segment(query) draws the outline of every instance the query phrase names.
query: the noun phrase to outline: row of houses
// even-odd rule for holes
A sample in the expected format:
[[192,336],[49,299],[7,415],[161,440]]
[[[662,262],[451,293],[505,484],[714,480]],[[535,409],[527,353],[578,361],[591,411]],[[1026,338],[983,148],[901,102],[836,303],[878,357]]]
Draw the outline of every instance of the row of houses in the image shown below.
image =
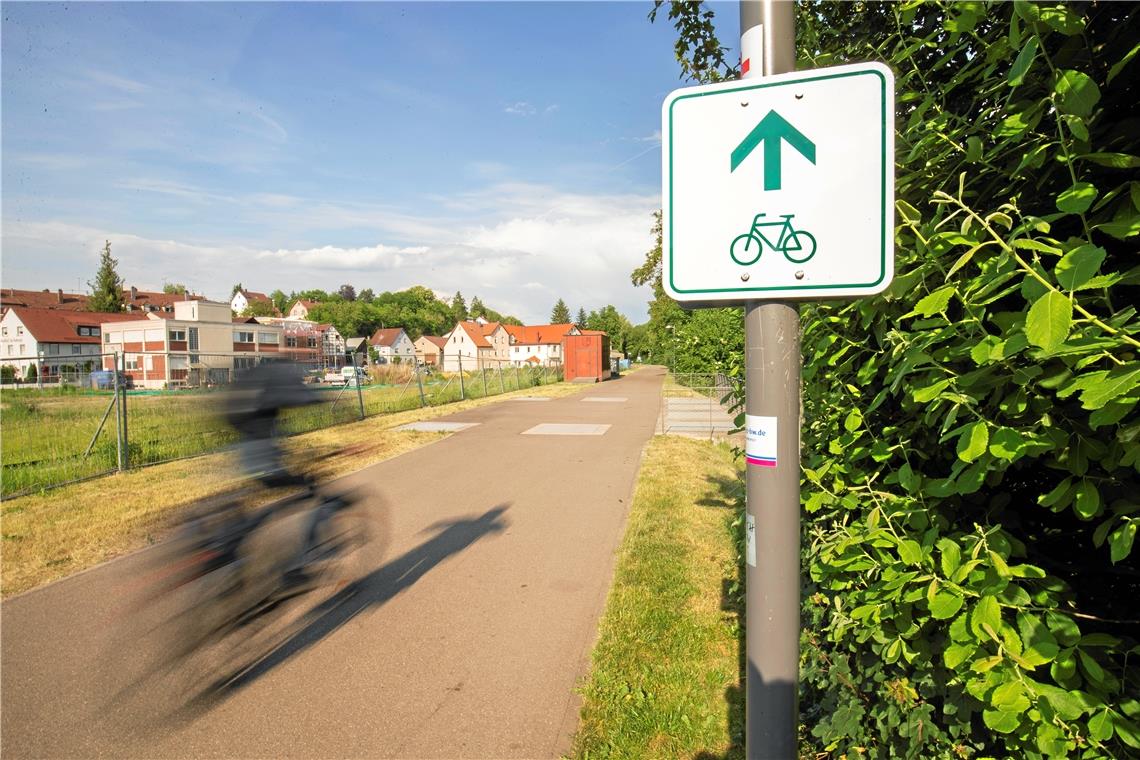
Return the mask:
[[140,388],[172,388],[226,383],[234,373],[268,356],[292,359],[319,368],[342,367],[351,350],[386,362],[404,362],[438,366],[445,371],[476,370],[487,367],[520,366],[550,366],[562,364],[566,336],[592,334],[570,323],[519,327],[481,320],[459,322],[445,336],[423,336],[414,342],[401,327],[379,329],[369,338],[344,339],[334,326],[294,317],[232,318],[232,304],[206,301],[200,297],[122,313],[101,313],[23,305],[5,305],[0,320],[0,362],[25,378],[33,365],[39,378],[52,383],[68,373],[111,367],[111,353],[125,356],[125,371]]

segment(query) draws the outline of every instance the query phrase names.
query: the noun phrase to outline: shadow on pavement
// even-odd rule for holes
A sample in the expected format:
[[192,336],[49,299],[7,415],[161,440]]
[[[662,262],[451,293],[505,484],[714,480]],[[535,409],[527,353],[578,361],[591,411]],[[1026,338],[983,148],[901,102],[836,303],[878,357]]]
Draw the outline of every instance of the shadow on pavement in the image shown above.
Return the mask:
[[503,531],[509,523],[502,518],[510,504],[501,504],[476,517],[439,522],[425,530],[436,534],[418,546],[377,569],[308,612],[295,623],[283,641],[251,667],[219,687],[215,702],[253,683],[279,666],[312,647],[360,614],[382,606],[413,585],[429,571],[448,558],[463,551],[485,536]]

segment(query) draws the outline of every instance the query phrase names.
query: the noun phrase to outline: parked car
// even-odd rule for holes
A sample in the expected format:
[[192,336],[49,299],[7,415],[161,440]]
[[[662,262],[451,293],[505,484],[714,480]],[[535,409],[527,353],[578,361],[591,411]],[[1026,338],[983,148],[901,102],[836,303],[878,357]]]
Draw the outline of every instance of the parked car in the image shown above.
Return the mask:
[[[93,389],[102,390],[113,390],[115,386],[114,374],[112,370],[98,370],[90,373],[89,378],[89,387]],[[133,389],[134,385],[132,377],[122,372],[118,372],[119,386],[129,389]]]

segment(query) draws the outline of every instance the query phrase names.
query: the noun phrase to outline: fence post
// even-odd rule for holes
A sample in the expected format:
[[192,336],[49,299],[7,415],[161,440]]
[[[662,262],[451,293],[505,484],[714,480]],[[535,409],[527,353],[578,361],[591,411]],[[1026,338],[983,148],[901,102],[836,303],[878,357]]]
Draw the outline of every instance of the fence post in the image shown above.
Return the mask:
[[426,398],[423,385],[421,373],[421,367],[419,361],[415,359],[415,373],[421,401],[421,408],[426,407]]
[[120,364],[118,351],[113,353],[113,379],[112,386],[115,400],[116,412],[116,439],[117,467],[120,472],[126,470],[126,457],[125,432],[124,426],[125,420],[122,388],[120,388]]
[[486,368],[484,364],[480,361],[480,369],[483,383],[484,393],[484,397],[487,397],[489,394],[487,386],[486,372]]
[[519,374],[519,367],[516,363],[515,368],[516,390],[522,390],[521,382]]
[[459,374],[461,393],[461,400],[465,400],[465,385],[463,372],[462,365],[462,356],[461,352],[457,354],[458,362]]
[[498,366],[498,376],[499,374],[501,393],[505,395],[505,388],[502,371],[502,364],[500,359]]
[[361,379],[358,376],[358,374],[355,351],[350,354],[353,370],[353,382],[355,383],[358,397],[359,412],[360,420],[365,420],[365,414],[362,395]]

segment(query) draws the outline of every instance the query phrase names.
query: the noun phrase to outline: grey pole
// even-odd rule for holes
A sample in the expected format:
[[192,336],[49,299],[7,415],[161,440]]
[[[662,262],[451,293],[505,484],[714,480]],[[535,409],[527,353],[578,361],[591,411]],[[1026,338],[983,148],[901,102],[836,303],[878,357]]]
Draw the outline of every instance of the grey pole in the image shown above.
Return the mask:
[[421,367],[418,359],[415,360],[415,371],[417,383],[421,400],[421,408],[426,406],[426,400],[421,373]]
[[364,421],[365,417],[365,413],[362,395],[361,379],[358,377],[357,370],[356,354],[353,351],[350,355],[350,359],[354,370],[353,377],[353,381],[356,387],[358,398],[359,418]]
[[119,373],[119,355],[117,351],[113,355],[113,380],[114,402],[116,409],[116,439],[117,467],[119,471],[125,470],[124,461],[124,452],[122,402],[122,398],[120,394]]
[[462,353],[457,354],[459,376],[461,392],[461,400],[465,400],[465,388],[463,371],[462,366]]
[[[800,510],[799,487],[800,463],[800,395],[801,358],[798,304],[791,302],[749,301],[745,306],[746,414],[776,418],[777,467],[746,465],[748,550],[746,560],[746,758],[793,760],[797,757],[799,639],[800,635]],[[794,2],[775,0],[742,0],[740,10],[742,58],[753,57],[747,77],[781,74],[795,70]],[[759,26],[761,30],[748,35],[750,29]]]

